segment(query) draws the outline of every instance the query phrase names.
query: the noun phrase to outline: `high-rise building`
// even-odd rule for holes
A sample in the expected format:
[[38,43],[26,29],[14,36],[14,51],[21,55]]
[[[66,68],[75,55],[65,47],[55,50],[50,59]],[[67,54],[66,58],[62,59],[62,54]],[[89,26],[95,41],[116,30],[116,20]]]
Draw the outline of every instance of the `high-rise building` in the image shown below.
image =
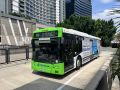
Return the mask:
[[56,0],[56,23],[63,22],[63,21],[65,18],[65,12],[66,14],[65,9],[65,0]]
[[9,13],[9,9],[10,11],[9,6],[9,0],[0,0],[0,13]]
[[10,0],[9,2],[9,6],[13,7],[11,8],[12,12],[20,13],[19,12],[19,0]]
[[66,9],[65,4],[65,0],[60,0],[60,22],[64,22],[63,21],[66,17]]
[[91,18],[92,14],[92,9],[91,0],[66,0],[66,18],[68,18],[73,14],[80,16],[90,16]]
[[[40,24],[51,25],[55,25],[57,23],[62,22],[65,17],[65,0],[4,0],[6,1],[2,0],[1,0],[2,4],[0,2],[0,7],[1,5],[2,10],[0,8],[0,11],[4,11],[4,13],[8,14],[10,13],[14,13],[14,12],[25,15],[26,17],[30,17],[37,20],[37,22],[42,23]],[[2,8],[1,4],[2,6],[3,4],[4,8]]]
[[[19,13],[24,14],[26,16],[32,17],[33,18],[37,20],[37,22],[39,22],[46,25],[55,25],[55,24],[60,22],[63,21],[63,20],[65,16],[65,9],[64,4],[65,6],[65,1],[63,0],[18,0],[19,2]],[[16,8],[13,8],[12,12],[13,11],[14,13],[15,9]],[[16,0],[13,0],[14,3]],[[13,5],[11,6],[15,7]],[[16,5],[17,7],[17,4]],[[17,9],[16,10],[17,12]]]
[[[12,8],[12,12],[16,12],[26,15],[24,16],[28,16],[37,20],[37,22],[39,22],[43,24],[52,25],[54,25],[56,22],[56,0],[17,0],[13,0],[12,5],[13,3]],[[18,1],[18,3],[17,5],[17,2],[15,1]],[[19,7],[16,6],[18,5],[19,4]],[[16,7],[14,7],[15,5]]]

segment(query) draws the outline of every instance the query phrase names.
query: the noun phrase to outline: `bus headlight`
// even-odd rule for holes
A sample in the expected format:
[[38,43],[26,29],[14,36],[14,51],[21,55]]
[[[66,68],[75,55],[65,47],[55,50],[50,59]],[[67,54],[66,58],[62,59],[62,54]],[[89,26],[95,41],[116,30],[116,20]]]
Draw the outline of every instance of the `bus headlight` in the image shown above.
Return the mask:
[[56,60],[56,63],[58,63],[58,60]]

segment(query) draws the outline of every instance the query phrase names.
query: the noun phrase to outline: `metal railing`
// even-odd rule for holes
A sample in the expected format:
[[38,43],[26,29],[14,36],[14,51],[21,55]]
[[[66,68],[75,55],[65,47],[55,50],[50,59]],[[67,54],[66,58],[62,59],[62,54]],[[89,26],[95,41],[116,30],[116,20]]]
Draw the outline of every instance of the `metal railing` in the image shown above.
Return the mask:
[[11,62],[23,60],[27,60],[31,58],[30,54],[31,56],[31,48],[28,46],[18,46],[4,45],[0,45],[0,63],[3,64],[1,63],[5,63],[9,64]]

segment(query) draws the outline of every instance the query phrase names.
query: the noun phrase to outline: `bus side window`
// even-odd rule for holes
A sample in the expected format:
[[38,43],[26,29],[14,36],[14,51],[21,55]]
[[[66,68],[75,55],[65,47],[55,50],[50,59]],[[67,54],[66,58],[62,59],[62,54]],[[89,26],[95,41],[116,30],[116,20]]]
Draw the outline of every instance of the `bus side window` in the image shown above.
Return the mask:
[[78,39],[77,49],[78,47],[77,51],[78,53],[82,52],[82,40],[83,38],[82,37],[78,37],[77,41]]

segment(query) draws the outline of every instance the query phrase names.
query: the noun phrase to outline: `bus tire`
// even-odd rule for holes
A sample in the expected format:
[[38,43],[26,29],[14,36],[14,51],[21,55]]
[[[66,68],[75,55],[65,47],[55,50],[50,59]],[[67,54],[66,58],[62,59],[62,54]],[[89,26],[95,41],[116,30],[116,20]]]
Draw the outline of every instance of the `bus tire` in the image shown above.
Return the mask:
[[81,59],[82,58],[78,58],[76,62],[76,69],[79,70],[82,64]]

